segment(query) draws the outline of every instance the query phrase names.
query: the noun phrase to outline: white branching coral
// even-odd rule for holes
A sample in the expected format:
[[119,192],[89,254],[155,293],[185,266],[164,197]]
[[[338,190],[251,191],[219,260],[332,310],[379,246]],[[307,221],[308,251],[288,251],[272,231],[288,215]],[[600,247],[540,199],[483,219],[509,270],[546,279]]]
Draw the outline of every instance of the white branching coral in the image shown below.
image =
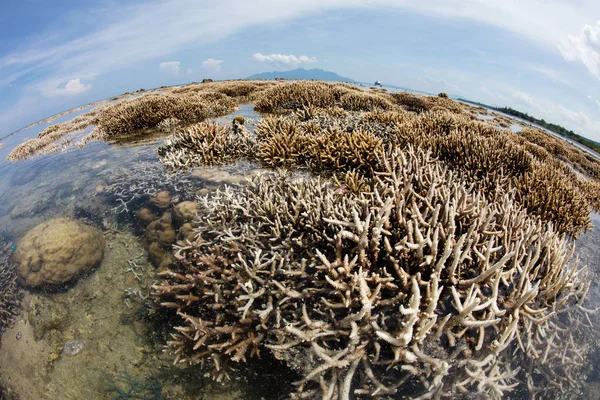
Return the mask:
[[[256,179],[247,188],[228,189],[201,200],[196,242],[179,244],[175,255],[179,268],[162,273],[163,280],[152,287],[163,308],[180,316],[182,325],[175,327],[168,349],[176,355],[176,362],[201,363],[219,380],[227,376],[229,364],[269,351],[302,374],[293,397],[340,399],[391,395],[401,391],[425,398],[451,397],[472,390],[497,399],[521,383],[518,369],[506,360],[528,360],[530,369],[543,370],[544,363],[561,361],[540,352],[540,345],[557,335],[555,314],[580,304],[587,290],[584,271],[571,261],[571,243],[537,218],[531,218],[507,196],[490,203],[483,195],[466,188],[455,176],[427,154],[409,147],[406,152],[387,153],[371,193],[355,196],[339,193],[329,182],[318,179],[267,175]],[[529,389],[536,390],[536,382],[528,382]]]

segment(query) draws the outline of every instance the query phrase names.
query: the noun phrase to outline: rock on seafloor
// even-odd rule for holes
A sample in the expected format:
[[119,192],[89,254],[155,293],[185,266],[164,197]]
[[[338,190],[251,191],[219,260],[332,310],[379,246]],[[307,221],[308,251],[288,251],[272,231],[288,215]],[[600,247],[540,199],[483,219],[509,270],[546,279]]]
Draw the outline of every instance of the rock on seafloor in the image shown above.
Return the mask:
[[25,285],[32,288],[51,287],[66,283],[88,272],[101,262],[105,247],[105,240],[102,234],[98,229],[69,218],[57,218],[43,223],[35,227],[25,234],[18,244],[14,255],[14,259],[20,281]]

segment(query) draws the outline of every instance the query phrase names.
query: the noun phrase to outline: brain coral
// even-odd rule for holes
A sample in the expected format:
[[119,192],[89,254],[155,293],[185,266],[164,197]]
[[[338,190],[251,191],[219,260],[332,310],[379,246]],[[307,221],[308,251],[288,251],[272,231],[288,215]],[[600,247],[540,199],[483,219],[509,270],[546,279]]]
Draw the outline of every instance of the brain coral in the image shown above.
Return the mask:
[[22,283],[33,288],[59,285],[70,281],[74,278],[87,272],[100,263],[102,259],[105,246],[105,239],[98,229],[69,218],[57,218],[38,225],[29,231],[20,241],[14,254],[14,259],[17,266],[17,273]]

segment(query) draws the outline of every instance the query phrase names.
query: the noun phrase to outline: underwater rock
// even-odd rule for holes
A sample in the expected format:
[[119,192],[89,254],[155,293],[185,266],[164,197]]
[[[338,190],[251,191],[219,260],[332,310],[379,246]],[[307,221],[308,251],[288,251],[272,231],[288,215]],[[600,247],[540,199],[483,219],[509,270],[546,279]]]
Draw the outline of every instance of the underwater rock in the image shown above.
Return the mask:
[[165,191],[161,191],[154,196],[148,201],[149,205],[160,210],[164,210],[168,208],[170,204],[170,197],[169,192]]
[[185,201],[176,205],[173,210],[175,219],[178,225],[182,225],[193,220],[197,213],[199,206],[197,202],[189,201]]
[[57,218],[41,224],[30,230],[20,241],[14,254],[14,259],[20,281],[25,285],[33,288],[59,285],[70,281],[76,277],[89,271],[102,261],[105,245],[105,239],[98,229],[69,218]]
[[176,233],[174,228],[172,224],[172,216],[171,212],[166,212],[161,218],[157,220],[150,223],[147,228],[147,237],[150,242],[157,242],[163,246],[169,246],[176,242]]
[[159,218],[159,216],[155,212],[148,208],[144,207],[138,213],[137,218],[138,216],[138,221],[142,227],[146,227],[147,226],[152,222]]

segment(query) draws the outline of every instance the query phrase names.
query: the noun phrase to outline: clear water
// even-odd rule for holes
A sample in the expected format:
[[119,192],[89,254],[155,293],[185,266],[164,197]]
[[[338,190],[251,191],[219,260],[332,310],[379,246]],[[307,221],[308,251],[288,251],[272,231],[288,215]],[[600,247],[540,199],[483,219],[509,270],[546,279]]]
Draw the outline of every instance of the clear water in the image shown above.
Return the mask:
[[[17,144],[36,135],[49,124],[40,124],[2,139],[0,151],[0,234],[16,243],[30,229],[41,223],[57,217],[68,217],[83,220],[99,228],[107,242],[104,260],[93,272],[65,290],[52,293],[26,291],[20,315],[13,326],[2,334],[0,353],[0,385],[11,390],[23,399],[114,399],[136,390],[150,400],[159,390],[166,399],[232,399],[253,398],[278,399],[284,394],[278,376],[271,371],[260,371],[241,380],[218,384],[200,376],[198,369],[172,365],[172,360],[152,338],[151,327],[143,319],[143,304],[157,271],[149,260],[140,230],[135,225],[135,211],[144,205],[148,196],[142,196],[127,203],[129,212],[120,207],[116,196],[108,192],[111,185],[130,181],[134,184],[155,182],[155,190],[169,189],[174,201],[189,199],[227,184],[236,183],[255,169],[255,165],[240,165],[216,168],[204,168],[172,178],[159,164],[155,151],[165,138],[154,134],[151,139],[126,144],[93,142],[84,147],[16,163],[8,163],[4,159]],[[594,228],[578,240],[578,253],[583,263],[588,265],[594,282],[590,295],[591,304],[600,305],[600,286],[597,282],[600,257],[600,215],[593,214]],[[235,114],[258,120],[250,105],[243,105],[234,114],[218,119],[219,123],[229,123]],[[594,398],[600,377],[591,376],[582,398]],[[132,382],[139,384],[132,390]],[[65,120],[77,115],[71,113]]]
[[[91,142],[82,149],[75,149],[14,163],[4,161],[13,148],[24,140],[34,137],[50,124],[43,123],[4,138],[0,150],[0,236],[17,243],[27,231],[43,222],[60,217],[67,217],[85,221],[101,230],[107,244],[102,263],[91,273],[66,289],[51,293],[36,291],[24,291],[21,313],[12,327],[2,334],[0,353],[0,386],[8,388],[22,399],[113,399],[128,392],[132,381],[144,383],[136,389],[147,399],[157,392],[151,382],[157,382],[164,398],[183,399],[211,398],[228,399],[243,398],[238,382],[215,384],[180,366],[173,366],[171,357],[163,353],[159,345],[152,340],[142,316],[142,304],[156,275],[156,269],[148,259],[147,251],[142,242],[142,235],[135,221],[135,211],[147,201],[149,196],[142,196],[131,203],[129,213],[119,209],[116,197],[107,190],[113,183],[142,182],[152,188],[153,178],[157,189],[170,189],[172,201],[191,200],[197,192],[205,193],[240,180],[256,166],[242,165],[219,168],[205,168],[172,178],[159,162],[155,151],[165,138],[159,135],[136,143],[114,144]],[[221,123],[230,122],[234,115],[258,119],[251,106],[243,106],[233,115],[219,119]],[[68,120],[86,111],[82,110],[55,121]]]

